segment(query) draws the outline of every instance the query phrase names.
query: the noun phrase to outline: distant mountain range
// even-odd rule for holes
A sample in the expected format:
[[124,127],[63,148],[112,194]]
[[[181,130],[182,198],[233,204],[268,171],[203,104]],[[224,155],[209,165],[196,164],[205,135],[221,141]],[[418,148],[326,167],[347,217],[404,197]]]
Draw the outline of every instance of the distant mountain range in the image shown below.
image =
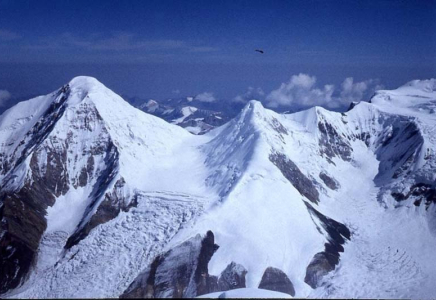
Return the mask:
[[237,115],[246,103],[226,101],[203,102],[193,97],[188,97],[174,98],[163,100],[142,100],[138,98],[133,98],[127,99],[130,103],[139,109],[147,113],[154,115],[163,119],[170,123],[178,125],[184,128],[194,134],[203,134],[226,123]]

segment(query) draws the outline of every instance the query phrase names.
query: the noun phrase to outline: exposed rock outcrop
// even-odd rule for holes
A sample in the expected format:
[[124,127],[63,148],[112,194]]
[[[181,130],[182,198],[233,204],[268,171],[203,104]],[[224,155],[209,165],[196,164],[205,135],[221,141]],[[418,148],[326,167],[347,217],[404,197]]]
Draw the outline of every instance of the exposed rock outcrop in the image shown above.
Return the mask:
[[[21,141],[11,157],[18,156],[16,161],[4,162],[3,174],[7,174],[0,187],[0,217],[1,221],[0,244],[0,294],[20,285],[27,275],[36,257],[37,251],[41,237],[47,226],[45,215],[46,208],[54,204],[55,197],[65,193],[68,189],[66,183],[67,179],[65,175],[65,151],[61,149],[47,153],[47,159],[53,161],[43,172],[39,169],[38,158],[38,151],[32,152],[52,131],[57,120],[61,117],[65,110],[64,104],[69,94],[69,87],[65,86],[58,92],[56,100],[48,108],[42,117],[26,135],[25,140]],[[31,171],[29,179],[17,190],[14,183],[18,176],[14,174],[14,170],[18,170],[26,160],[30,160],[29,167]]]
[[418,183],[411,186],[409,191],[406,193],[394,192],[391,194],[395,200],[399,202],[404,201],[410,198],[414,199],[414,205],[419,206],[423,203],[428,208],[431,203],[436,203],[436,188],[429,184],[422,183]]
[[155,258],[149,268],[139,275],[121,296],[121,298],[165,298],[169,297],[178,298],[186,298],[193,297],[217,291],[217,278],[208,274],[208,264],[214,252],[218,249],[218,245],[214,244],[214,234],[209,230],[204,238],[199,235],[186,241],[165,253]]
[[357,105],[359,104],[359,102],[353,101],[351,102],[350,103],[348,109],[347,107],[347,112],[351,110]]
[[218,280],[218,291],[224,291],[241,288],[246,288],[245,275],[247,274],[247,270],[241,265],[234,262],[231,262],[221,274]]
[[277,166],[284,176],[301,194],[314,203],[319,203],[319,193],[314,184],[309,178],[307,178],[293,162],[283,154],[276,152],[269,155],[269,159],[273,164]]
[[334,126],[327,122],[320,121],[318,124],[318,128],[320,133],[319,141],[320,151],[321,155],[325,155],[330,162],[333,157],[338,157],[345,161],[351,161],[352,148],[348,141],[340,135],[334,127]]
[[288,294],[292,296],[296,295],[294,287],[292,283],[286,274],[278,268],[268,267],[265,271],[259,285],[259,289],[263,289],[280,292]]
[[334,178],[330,177],[327,173],[323,172],[322,171],[319,175],[320,179],[323,181],[326,186],[333,190],[337,190],[340,186],[339,184]]
[[331,271],[334,270],[339,261],[340,252],[344,251],[343,245],[346,240],[350,240],[351,234],[348,228],[344,225],[332,219],[325,216],[316,210],[309,203],[305,202],[306,205],[312,218],[316,218],[315,224],[320,223],[322,227],[321,229],[317,226],[320,233],[325,234],[328,241],[325,245],[325,250],[316,254],[308,266],[306,271],[305,282],[313,288],[318,287],[322,282],[322,278]]

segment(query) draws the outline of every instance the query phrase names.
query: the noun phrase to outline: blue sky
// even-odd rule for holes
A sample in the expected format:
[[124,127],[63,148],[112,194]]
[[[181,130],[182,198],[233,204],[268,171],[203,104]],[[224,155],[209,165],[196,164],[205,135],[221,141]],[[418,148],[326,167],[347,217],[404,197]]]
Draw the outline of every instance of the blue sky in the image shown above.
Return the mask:
[[[395,0],[383,1],[310,1],[165,1],[77,1],[45,1],[0,0],[0,90],[7,90],[11,95],[19,97],[32,94],[47,93],[77,75],[95,76],[118,93],[134,96],[159,98],[200,93],[206,91],[214,93],[217,99],[227,99],[245,93],[248,87],[261,88],[267,94],[284,83],[289,83],[291,76],[302,73],[316,77],[316,85],[322,89],[325,84],[332,84],[339,88],[346,78],[353,77],[355,83],[371,80],[391,89],[411,79],[436,77],[436,0],[406,1]],[[254,52],[256,48],[264,49],[264,54]]]

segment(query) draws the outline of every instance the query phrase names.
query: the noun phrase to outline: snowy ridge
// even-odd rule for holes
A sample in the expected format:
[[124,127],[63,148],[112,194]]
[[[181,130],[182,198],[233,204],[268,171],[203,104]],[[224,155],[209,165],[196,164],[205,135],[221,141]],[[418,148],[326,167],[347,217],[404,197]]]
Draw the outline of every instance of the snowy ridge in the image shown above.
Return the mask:
[[[0,193],[3,240],[9,248],[1,249],[9,261],[16,256],[20,265],[4,265],[13,270],[29,270],[14,277],[2,277],[3,290],[11,297],[108,297],[129,296],[126,292],[189,297],[216,292],[222,295],[227,289],[248,288],[250,293],[260,286],[301,297],[431,297],[436,291],[433,285],[436,275],[434,248],[436,244],[435,183],[436,116],[432,110],[436,98],[435,81],[414,81],[394,91],[379,91],[369,103],[359,103],[346,113],[334,113],[318,107],[294,114],[279,114],[266,109],[257,101],[250,101],[234,120],[201,136],[196,136],[179,127],[137,110],[92,77],[77,77],[59,91],[17,105],[0,116],[0,186],[4,187]],[[17,225],[13,216],[33,215],[33,206],[38,210],[31,224]],[[176,286],[172,286],[172,268],[180,265]],[[40,223],[30,237],[18,233]],[[34,264],[21,260],[24,253],[32,253]],[[211,235],[213,247],[204,242]],[[10,242],[10,236],[18,239],[20,243]],[[47,196],[42,200],[34,192]]]

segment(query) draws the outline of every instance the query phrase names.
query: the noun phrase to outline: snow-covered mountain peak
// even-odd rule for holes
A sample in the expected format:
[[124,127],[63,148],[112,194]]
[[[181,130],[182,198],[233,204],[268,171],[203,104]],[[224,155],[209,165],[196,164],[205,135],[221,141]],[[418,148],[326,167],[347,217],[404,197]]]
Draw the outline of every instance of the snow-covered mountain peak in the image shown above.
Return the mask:
[[60,89],[61,94],[57,98],[65,97],[64,96],[68,98],[67,103],[68,106],[72,106],[77,104],[85,100],[93,102],[96,104],[104,105],[117,109],[124,107],[129,106],[127,102],[118,95],[104,85],[95,78],[87,76],[79,76],[74,78],[67,84]]
[[414,80],[407,83],[398,89],[400,90],[408,87],[423,91],[424,92],[426,92],[431,93],[436,91],[436,79],[434,78],[430,79],[424,80]]
[[256,100],[252,100],[247,103],[239,114],[235,119],[239,121],[237,122],[252,123],[252,124],[257,121],[255,120],[259,121],[266,118],[266,117],[270,111],[266,110],[263,106],[261,102]]
[[380,107],[383,107],[386,112],[402,114],[404,115],[411,114],[415,115],[417,114],[427,114],[434,115],[436,107],[436,79],[431,79],[427,80],[417,80],[411,81],[400,87],[394,90],[378,90],[371,100],[372,103]]
[[265,115],[266,111],[267,111],[260,101],[256,100],[250,100],[245,106],[242,111],[242,113],[246,112],[247,113],[256,114],[257,116],[261,116]]
[[264,108],[261,102],[257,100],[253,99],[254,100],[250,100],[246,105],[244,109],[257,110],[264,110]]
[[422,98],[431,97],[435,95],[436,89],[436,79],[432,78],[433,79],[419,80],[414,80],[410,81],[403,85],[395,89],[391,90],[380,90],[376,91],[376,95],[381,94],[388,94],[398,96],[416,96],[419,98],[424,97]]
[[340,113],[330,111],[319,106],[315,106],[306,110],[295,113],[289,114],[285,114],[284,116],[289,119],[293,120],[302,125],[303,125],[308,132],[315,133],[319,130],[319,125],[327,122],[330,123],[340,123],[340,119],[338,117]]
[[102,83],[95,78],[90,76],[77,76],[72,79],[68,84],[71,88],[80,88],[84,90],[91,90],[97,88],[105,87]]

